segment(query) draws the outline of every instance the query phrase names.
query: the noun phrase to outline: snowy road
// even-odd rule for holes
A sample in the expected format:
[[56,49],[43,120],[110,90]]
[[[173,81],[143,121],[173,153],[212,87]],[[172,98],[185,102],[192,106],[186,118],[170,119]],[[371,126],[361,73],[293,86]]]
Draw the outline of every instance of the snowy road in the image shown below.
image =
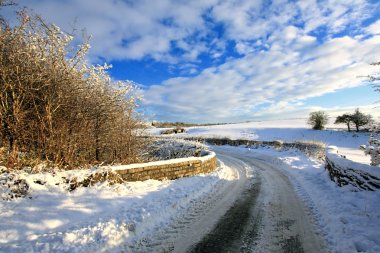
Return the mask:
[[327,252],[322,239],[316,234],[312,220],[308,214],[308,210],[298,198],[288,178],[276,168],[266,162],[244,156],[244,154],[215,147],[219,160],[235,171],[237,179],[222,183],[216,194],[204,202],[195,205],[194,210],[190,210],[188,215],[176,225],[172,225],[172,229],[161,236],[161,245],[171,242],[170,251],[177,252],[301,252]]
[[[226,247],[220,250],[232,252],[244,251],[267,252],[326,252],[323,241],[315,232],[313,223],[308,215],[308,210],[298,198],[289,180],[282,172],[266,162],[255,159],[245,157],[243,153],[232,153],[231,150],[227,152],[222,149],[216,149],[220,159],[226,163],[230,160],[239,160],[241,164],[237,169],[241,170],[248,167],[254,168],[255,179],[254,183],[228,212],[228,219],[222,219],[212,232],[200,243],[194,249],[195,252],[208,252],[209,247],[213,251],[214,247],[219,247],[215,241],[222,241]],[[234,219],[236,223],[240,223],[240,229],[237,231],[223,231],[223,227],[225,222],[231,223],[231,219]],[[235,235],[229,243],[225,240],[230,238],[223,233],[228,232],[240,232],[240,237]],[[243,206],[251,211],[248,213],[241,208]],[[220,240],[220,237],[225,239]]]

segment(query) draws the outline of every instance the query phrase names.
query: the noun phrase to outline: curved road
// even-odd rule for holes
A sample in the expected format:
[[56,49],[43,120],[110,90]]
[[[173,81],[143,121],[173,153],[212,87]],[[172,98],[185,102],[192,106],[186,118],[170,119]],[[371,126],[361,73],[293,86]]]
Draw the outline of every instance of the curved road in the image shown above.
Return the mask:
[[207,198],[194,204],[194,208],[188,211],[186,216],[176,222],[158,238],[157,247],[150,247],[151,252],[157,251],[162,252],[302,252],[329,252],[322,238],[317,234],[314,223],[309,216],[307,207],[300,201],[286,175],[272,165],[260,160],[254,159],[229,149],[214,147],[219,160],[231,168],[231,173],[234,173],[234,180],[221,182]]
[[[250,158],[238,153],[227,152],[222,148],[215,148],[220,160],[227,162],[232,159],[238,159],[243,165],[248,165],[253,168],[256,176],[252,186],[245,190],[240,198],[234,204],[211,232],[203,240],[192,247],[191,252],[303,252],[327,252],[324,241],[317,234],[311,218],[307,215],[308,211],[306,206],[300,201],[287,177],[279,170],[270,164],[256,159]],[[232,226],[225,227],[228,224],[235,224],[236,229]],[[241,166],[235,169],[241,170],[246,166]],[[234,234],[233,238],[228,235]]]

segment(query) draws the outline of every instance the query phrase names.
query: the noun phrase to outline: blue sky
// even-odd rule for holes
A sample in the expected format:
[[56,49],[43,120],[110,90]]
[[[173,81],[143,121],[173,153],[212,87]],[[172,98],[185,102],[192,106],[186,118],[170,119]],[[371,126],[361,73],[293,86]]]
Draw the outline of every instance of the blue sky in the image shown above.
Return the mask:
[[19,4],[30,8],[68,32],[74,26],[80,31],[83,27],[92,37],[89,60],[95,63],[109,62],[114,66],[110,73],[114,80],[131,80],[139,84],[144,94],[143,110],[150,119],[192,122],[231,122],[283,118],[306,117],[310,111],[325,110],[332,116],[352,111],[357,107],[376,116],[380,116],[379,108],[376,102],[380,101],[380,94],[375,92],[358,77],[377,71],[368,64],[380,60],[380,1],[352,0],[307,0],[297,1],[275,0],[271,1],[237,0],[224,1],[212,0],[177,1],[171,0],[127,0],[104,1],[84,0],[19,0]]

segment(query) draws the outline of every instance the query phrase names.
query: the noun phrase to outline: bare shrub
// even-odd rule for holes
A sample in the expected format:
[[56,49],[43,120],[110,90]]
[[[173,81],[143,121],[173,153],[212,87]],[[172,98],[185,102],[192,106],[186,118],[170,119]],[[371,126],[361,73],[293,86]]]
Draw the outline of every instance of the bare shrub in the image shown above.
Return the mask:
[[26,153],[36,159],[44,160],[60,166],[74,167],[103,162],[110,163],[114,162],[129,163],[139,161],[138,152],[143,147],[137,134],[142,125],[135,111],[139,98],[136,94],[136,87],[127,82],[112,82],[107,72],[108,66],[91,66],[84,60],[90,46],[87,39],[83,44],[76,47],[72,46],[73,36],[61,31],[58,26],[46,24],[40,16],[29,16],[26,11],[19,11],[18,16],[19,23],[11,28],[2,18],[0,30],[0,146],[7,150],[7,166],[16,168],[26,165],[21,163],[20,153]]

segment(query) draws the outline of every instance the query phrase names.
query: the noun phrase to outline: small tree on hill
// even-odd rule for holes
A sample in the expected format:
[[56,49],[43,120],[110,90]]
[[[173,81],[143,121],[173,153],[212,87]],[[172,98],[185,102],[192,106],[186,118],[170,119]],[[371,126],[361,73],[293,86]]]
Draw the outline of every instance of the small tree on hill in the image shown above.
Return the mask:
[[351,115],[351,119],[354,124],[356,128],[356,131],[359,132],[359,128],[362,126],[364,126],[370,124],[372,121],[373,123],[372,116],[368,114],[365,114],[359,111],[359,109],[356,109],[354,114]]
[[328,122],[328,116],[325,112],[321,111],[317,111],[315,112],[311,112],[309,116],[308,122],[309,126],[310,124],[314,130],[323,130],[325,126]]
[[338,116],[335,121],[334,124],[346,124],[349,132],[351,131],[350,124],[352,121],[352,115],[347,114],[343,114],[343,115]]

